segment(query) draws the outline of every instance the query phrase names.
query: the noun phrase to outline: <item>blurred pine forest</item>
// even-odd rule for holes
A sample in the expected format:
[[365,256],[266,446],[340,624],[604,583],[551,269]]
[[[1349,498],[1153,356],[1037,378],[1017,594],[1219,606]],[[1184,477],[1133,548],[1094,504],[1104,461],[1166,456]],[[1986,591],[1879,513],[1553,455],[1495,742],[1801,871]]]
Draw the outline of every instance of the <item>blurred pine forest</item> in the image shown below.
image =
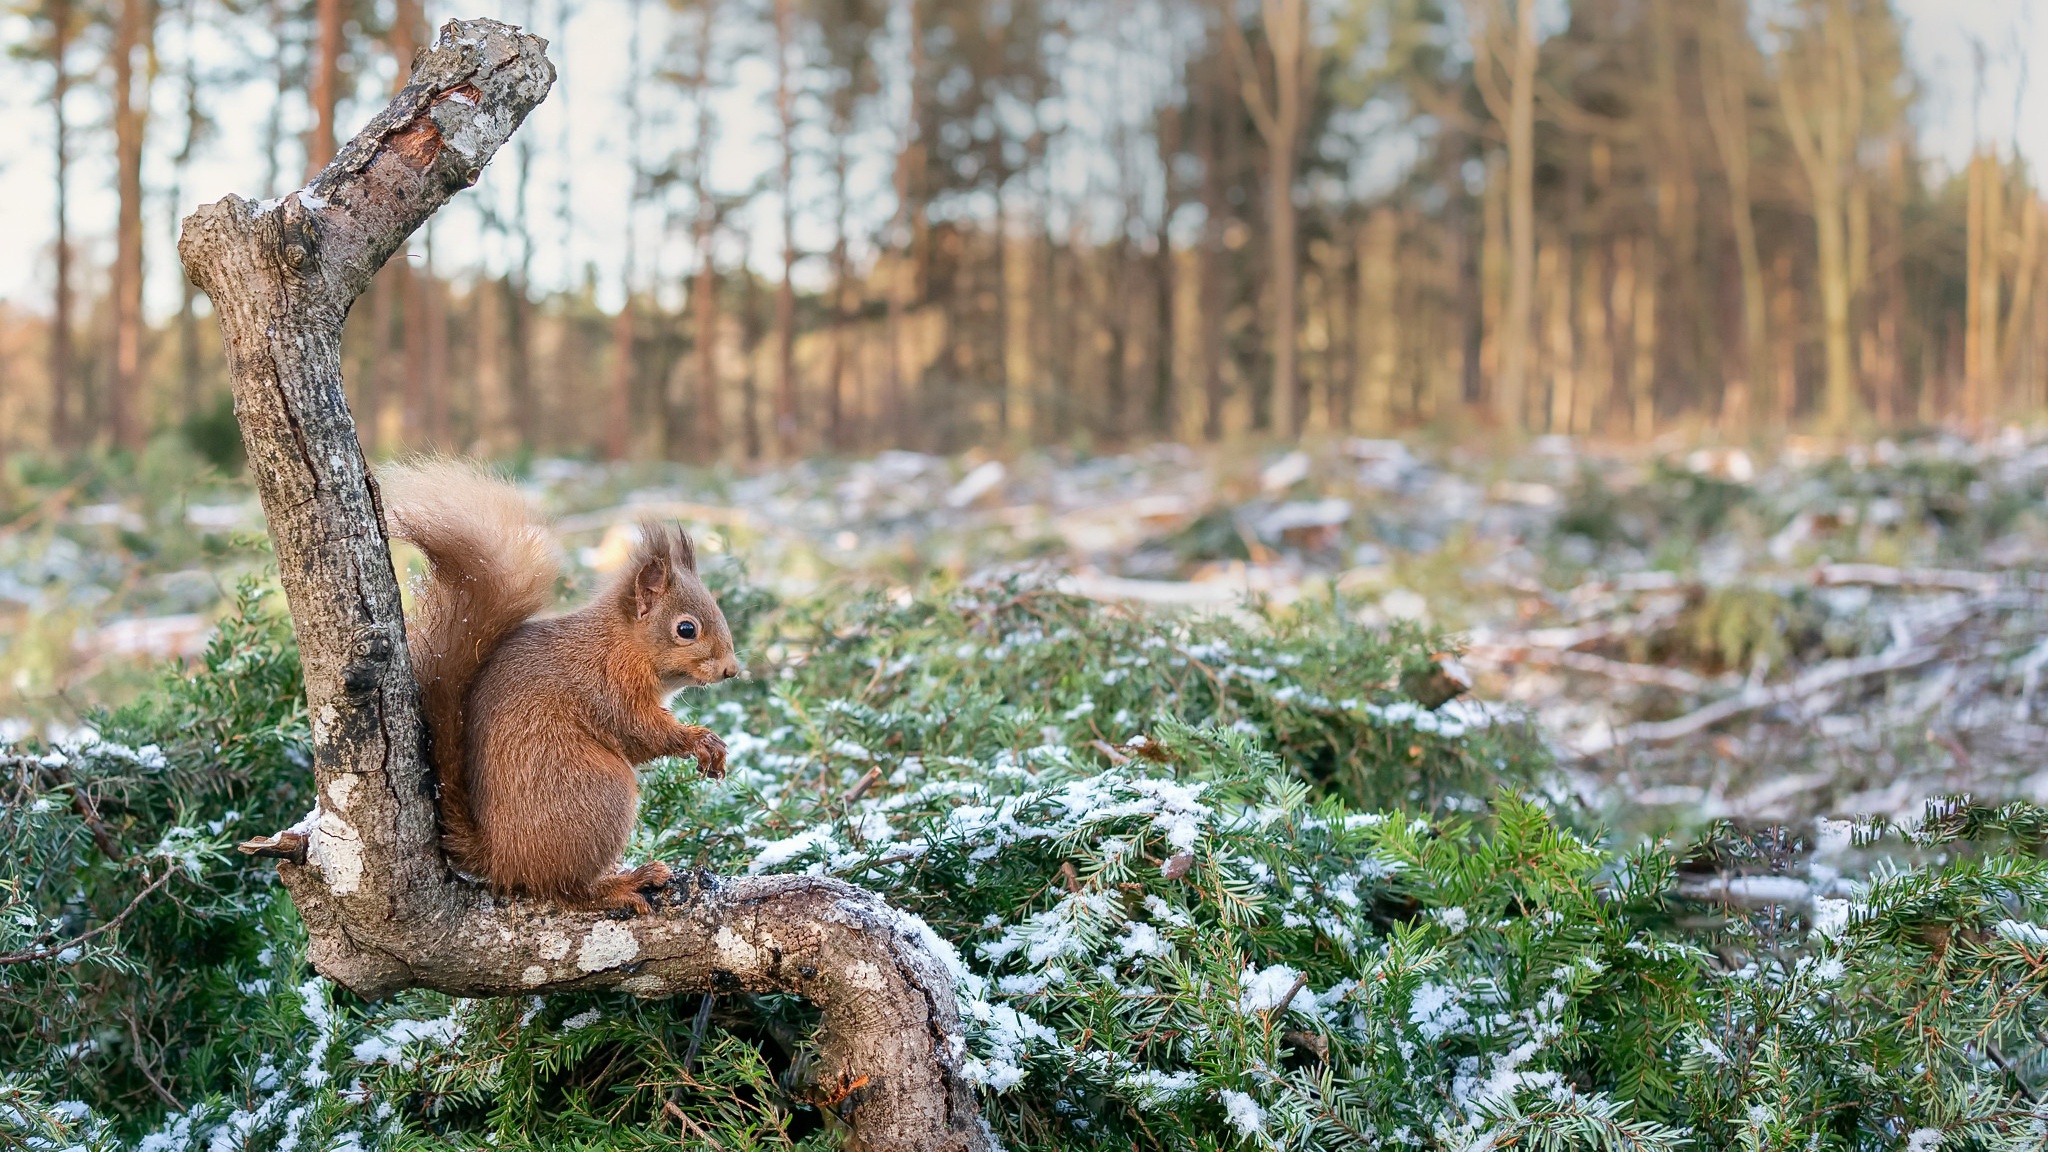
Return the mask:
[[[491,261],[456,268],[416,240],[349,317],[345,375],[372,446],[712,462],[902,447],[924,449],[1488,428],[1639,439],[1672,429],[1746,439],[1800,431],[1842,436],[1937,423],[1974,431],[2040,413],[2048,398],[2048,287],[2043,287],[2042,196],[2014,152],[1986,144],[1960,173],[1929,161],[1912,121],[1921,86],[1905,65],[1900,18],[1885,0],[1332,0],[627,0],[612,108],[578,110],[618,129],[634,176],[622,203],[561,196],[537,209],[548,138],[522,134],[476,194]],[[47,296],[0,310],[0,450],[132,448],[171,432],[224,459],[233,450],[219,347],[202,297],[145,312],[143,254],[167,251],[176,218],[202,198],[266,189],[197,187],[188,174],[229,118],[262,125],[268,194],[290,189],[378,106],[431,31],[419,0],[24,0],[14,10],[9,74],[40,92],[55,175]],[[627,216],[617,268],[536,281],[536,255],[572,213]],[[752,84],[766,112],[764,176],[736,192],[712,169],[730,90]],[[114,219],[78,208],[78,157],[112,154]],[[577,0],[528,0],[504,18],[562,23]],[[198,29],[240,47],[230,67],[203,59]]]

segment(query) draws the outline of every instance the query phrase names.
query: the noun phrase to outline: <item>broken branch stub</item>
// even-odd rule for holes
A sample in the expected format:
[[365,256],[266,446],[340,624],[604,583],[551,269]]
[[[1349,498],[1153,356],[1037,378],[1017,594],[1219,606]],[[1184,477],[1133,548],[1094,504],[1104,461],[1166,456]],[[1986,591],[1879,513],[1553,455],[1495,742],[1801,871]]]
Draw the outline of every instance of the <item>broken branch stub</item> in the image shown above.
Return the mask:
[[251,853],[273,857],[308,930],[310,956],[318,972],[370,998],[420,986],[463,997],[615,986],[644,996],[735,990],[798,992],[821,1008],[821,1096],[849,1125],[854,1143],[867,1148],[980,1150],[993,1143],[960,1067],[963,1051],[947,945],[873,894],[828,877],[682,878],[661,894],[659,914],[626,921],[530,901],[501,901],[452,873],[442,858],[416,687],[406,652],[400,600],[377,492],[346,407],[339,368],[343,318],[379,267],[453,194],[470,183],[553,84],[545,41],[491,20],[453,21],[416,61],[410,84],[304,188],[260,205],[232,195],[187,217],[178,248],[190,278],[210,296],[220,320],[239,422],[266,515],[303,660],[311,718],[317,807],[298,828],[250,844]]

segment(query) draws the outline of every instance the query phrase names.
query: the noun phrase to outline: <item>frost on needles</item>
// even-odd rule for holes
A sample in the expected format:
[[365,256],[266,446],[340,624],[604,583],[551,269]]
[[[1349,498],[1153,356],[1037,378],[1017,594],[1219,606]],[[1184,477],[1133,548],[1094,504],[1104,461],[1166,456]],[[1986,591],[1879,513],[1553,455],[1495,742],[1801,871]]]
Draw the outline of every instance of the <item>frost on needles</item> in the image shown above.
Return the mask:
[[[1617,845],[1553,795],[1544,752],[1514,715],[1464,704],[1431,710],[1401,696],[1402,671],[1442,649],[1432,636],[1364,629],[1314,605],[1234,623],[1112,614],[1022,581],[912,599],[779,604],[729,584],[771,665],[699,717],[731,745],[729,780],[705,783],[678,763],[651,772],[636,856],[691,861],[720,872],[831,873],[881,891],[953,969],[967,1027],[967,1061],[990,1122],[1010,1148],[1614,1148],[2039,1149],[2048,1139],[2048,812],[1944,802],[1914,828],[1817,829],[1835,864],[1775,866],[1779,900],[1745,907],[1699,896],[1700,876],[1757,867],[1750,839],[1723,828],[1683,841]],[[221,853],[240,826],[283,826],[305,808],[307,735],[289,636],[253,589],[198,668],[168,677],[143,704],[97,719],[94,739],[12,749],[0,822],[0,953],[80,942],[0,970],[0,1141],[36,1149],[318,1149],[833,1145],[831,1086],[806,1081],[807,1009],[786,996],[717,996],[699,1035],[697,997],[648,1002],[613,993],[469,1002],[419,992],[367,1005],[311,976],[297,919],[268,875]]]

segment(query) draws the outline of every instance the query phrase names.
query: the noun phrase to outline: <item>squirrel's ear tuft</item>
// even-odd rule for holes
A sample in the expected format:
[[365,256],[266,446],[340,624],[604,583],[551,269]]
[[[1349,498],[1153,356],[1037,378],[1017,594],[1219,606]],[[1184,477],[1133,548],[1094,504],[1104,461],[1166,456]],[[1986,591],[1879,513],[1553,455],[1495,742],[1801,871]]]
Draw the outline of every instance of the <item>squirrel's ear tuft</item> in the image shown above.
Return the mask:
[[685,531],[678,529],[673,554],[679,566],[693,573],[697,571],[697,561],[693,538]]
[[649,522],[641,525],[640,541],[632,559],[631,606],[636,617],[645,618],[671,585],[674,546],[673,537],[665,526]]

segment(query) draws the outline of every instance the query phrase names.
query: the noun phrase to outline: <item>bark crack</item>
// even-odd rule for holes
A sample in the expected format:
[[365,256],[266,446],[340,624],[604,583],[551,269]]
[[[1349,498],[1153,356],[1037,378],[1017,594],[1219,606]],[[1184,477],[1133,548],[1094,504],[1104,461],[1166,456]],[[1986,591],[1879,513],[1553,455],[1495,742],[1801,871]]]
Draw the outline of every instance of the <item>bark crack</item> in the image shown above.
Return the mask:
[[311,446],[301,421],[293,407],[289,393],[284,382],[284,374],[273,358],[271,382],[300,459],[304,466],[308,482],[315,493],[315,500],[320,488],[320,479],[313,459]]

